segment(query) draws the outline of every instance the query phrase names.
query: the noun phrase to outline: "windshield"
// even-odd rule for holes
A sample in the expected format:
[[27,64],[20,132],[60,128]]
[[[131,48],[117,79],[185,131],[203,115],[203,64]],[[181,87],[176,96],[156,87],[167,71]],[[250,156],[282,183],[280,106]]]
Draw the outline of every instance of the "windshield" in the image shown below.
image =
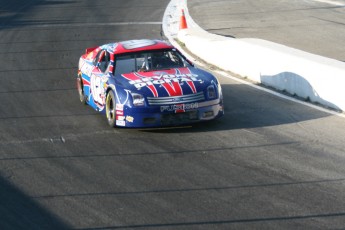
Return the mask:
[[115,75],[133,72],[143,72],[161,70],[174,68],[187,67],[191,66],[181,54],[174,49],[169,50],[149,51],[145,52],[135,53],[120,55],[116,56],[115,61],[116,62],[115,67]]

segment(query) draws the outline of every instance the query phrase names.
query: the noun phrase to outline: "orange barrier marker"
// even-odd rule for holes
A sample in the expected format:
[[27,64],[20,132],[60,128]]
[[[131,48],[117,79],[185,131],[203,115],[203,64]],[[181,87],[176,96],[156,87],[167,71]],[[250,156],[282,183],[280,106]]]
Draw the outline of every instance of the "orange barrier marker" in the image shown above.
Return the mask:
[[187,26],[187,24],[184,11],[182,8],[182,14],[180,18],[180,23],[179,28],[180,30],[189,28]]

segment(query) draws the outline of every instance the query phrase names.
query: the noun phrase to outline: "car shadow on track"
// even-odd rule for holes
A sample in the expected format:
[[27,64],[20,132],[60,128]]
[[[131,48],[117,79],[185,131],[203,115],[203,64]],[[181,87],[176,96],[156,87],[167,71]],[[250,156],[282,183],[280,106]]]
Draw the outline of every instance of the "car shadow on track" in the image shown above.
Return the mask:
[[5,179],[0,177],[0,229],[68,229],[72,228],[65,223],[37,203],[33,199],[29,197]]
[[155,132],[171,133],[190,132],[202,132],[228,130],[239,129],[245,129],[288,124],[317,119],[331,116],[329,113],[323,112],[304,105],[281,98],[257,89],[249,88],[249,86],[241,84],[222,85],[224,100],[224,105],[225,115],[219,119],[195,124],[183,128],[179,127],[172,127],[165,129],[160,129],[144,130],[142,131]]

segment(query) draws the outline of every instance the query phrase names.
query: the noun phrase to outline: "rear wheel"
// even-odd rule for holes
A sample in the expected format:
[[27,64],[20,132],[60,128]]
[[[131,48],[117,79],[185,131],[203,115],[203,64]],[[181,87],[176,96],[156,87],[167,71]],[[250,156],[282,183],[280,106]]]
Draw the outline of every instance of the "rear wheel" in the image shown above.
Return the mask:
[[80,74],[79,74],[77,78],[77,87],[79,95],[79,100],[80,98],[81,103],[86,104],[86,97],[84,93],[84,90],[82,78]]
[[108,122],[108,123],[111,127],[115,127],[116,125],[116,104],[114,92],[111,89],[107,95],[106,100],[106,115]]

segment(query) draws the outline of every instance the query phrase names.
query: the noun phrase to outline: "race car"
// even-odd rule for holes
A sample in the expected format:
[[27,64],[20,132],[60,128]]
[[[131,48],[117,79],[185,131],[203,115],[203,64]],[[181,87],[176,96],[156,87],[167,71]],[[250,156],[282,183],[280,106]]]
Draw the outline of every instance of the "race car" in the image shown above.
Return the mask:
[[85,53],[80,57],[78,70],[77,85],[80,101],[91,106],[95,110],[106,115],[108,123],[111,127],[133,127],[138,128],[168,126],[177,126],[215,119],[224,115],[222,90],[219,82],[215,76],[201,69],[197,68],[174,47],[165,41],[142,39],[117,42],[91,48],[87,48]]

